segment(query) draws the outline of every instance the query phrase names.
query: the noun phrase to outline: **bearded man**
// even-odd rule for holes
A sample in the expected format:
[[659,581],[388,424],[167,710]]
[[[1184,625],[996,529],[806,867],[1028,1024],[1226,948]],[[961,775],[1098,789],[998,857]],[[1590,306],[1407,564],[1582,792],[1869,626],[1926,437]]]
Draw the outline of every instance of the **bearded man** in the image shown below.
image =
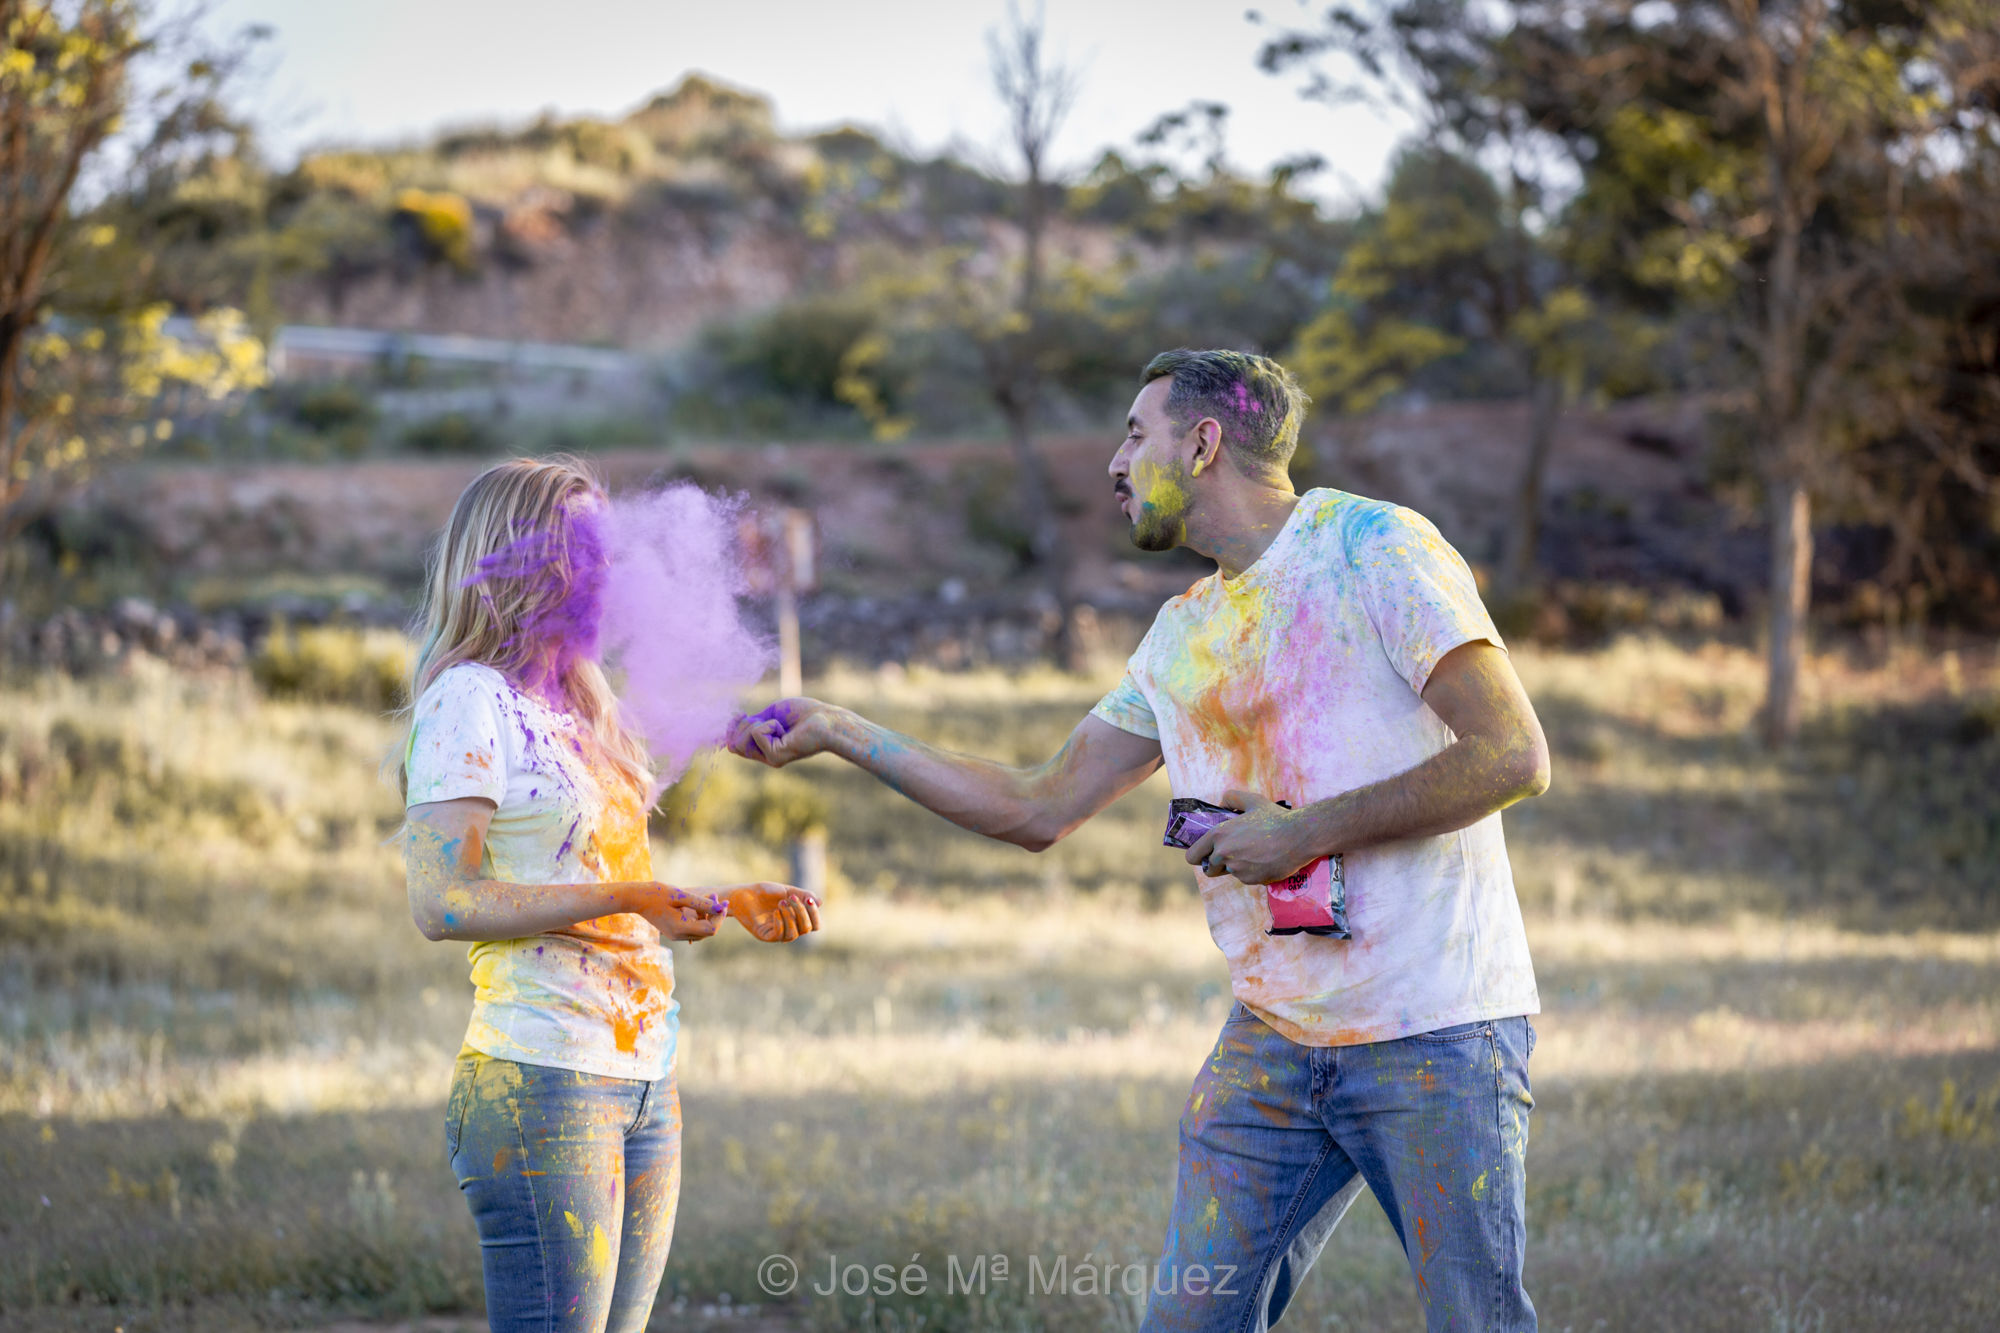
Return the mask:
[[1187,545],[1218,568],[1163,606],[1120,680],[1045,764],[1021,768],[932,747],[817,699],[786,699],[745,722],[732,748],[777,767],[825,751],[866,769],[904,796],[970,830],[1039,852],[1165,765],[1175,791],[1216,823],[1188,847],[1212,935],[1228,962],[1235,1002],[1181,1116],[1178,1187],[1144,1326],[1147,1330],[1260,1330],[1273,1325],[1364,1183],[1397,1230],[1431,1329],[1533,1330],[1536,1316],[1522,1282],[1529,1057],[1538,998],[1498,812],[1548,789],[1550,760],[1541,728],[1462,558],[1420,514],[1333,489],[1294,493],[1288,471],[1307,403],[1293,375],[1268,357],[1182,348],[1151,360],[1108,473],[1136,545],[1153,552]]

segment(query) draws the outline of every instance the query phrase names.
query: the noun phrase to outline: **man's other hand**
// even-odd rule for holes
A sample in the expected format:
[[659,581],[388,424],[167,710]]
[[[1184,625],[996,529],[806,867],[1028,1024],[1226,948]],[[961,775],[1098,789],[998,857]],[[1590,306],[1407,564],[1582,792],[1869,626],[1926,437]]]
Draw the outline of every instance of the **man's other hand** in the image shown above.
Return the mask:
[[1244,812],[1207,833],[1186,851],[1186,860],[1213,877],[1227,874],[1246,884],[1266,884],[1283,879],[1314,859],[1315,854],[1304,846],[1303,831],[1297,813],[1257,793],[1231,789],[1220,803],[1228,808]]

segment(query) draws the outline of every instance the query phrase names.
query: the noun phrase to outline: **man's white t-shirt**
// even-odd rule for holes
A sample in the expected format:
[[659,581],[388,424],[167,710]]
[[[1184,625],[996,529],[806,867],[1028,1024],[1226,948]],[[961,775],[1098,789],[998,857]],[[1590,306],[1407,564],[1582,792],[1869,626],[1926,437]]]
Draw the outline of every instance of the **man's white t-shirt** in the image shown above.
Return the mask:
[[[1326,488],[1308,491],[1263,557],[1233,580],[1214,573],[1164,605],[1117,686],[1092,713],[1126,732],[1159,739],[1174,794],[1219,803],[1229,789],[1243,789],[1301,806],[1406,772],[1453,743],[1452,731],[1420,698],[1433,667],[1451,650],[1473,640],[1502,645],[1465,562],[1428,521],[1411,510]],[[1265,887],[1196,873],[1212,935],[1228,960],[1235,996],[1277,1031],[1302,1045],[1343,1046],[1401,1038],[1465,1022],[1539,1012],[1539,1002],[1498,812],[1452,834],[1395,841],[1344,853],[1350,941],[1307,935],[1272,936]]]
[[[496,806],[483,846],[482,875],[504,882],[538,884],[651,881],[652,877],[645,795],[596,749],[573,716],[521,690],[485,664],[459,663],[441,672],[417,701],[407,757],[407,805],[481,796]],[[658,1081],[672,1069],[679,1028],[672,959],[655,926],[637,914],[608,915],[521,939],[475,942],[469,949],[475,995],[465,1046],[493,1057],[620,1079]]]

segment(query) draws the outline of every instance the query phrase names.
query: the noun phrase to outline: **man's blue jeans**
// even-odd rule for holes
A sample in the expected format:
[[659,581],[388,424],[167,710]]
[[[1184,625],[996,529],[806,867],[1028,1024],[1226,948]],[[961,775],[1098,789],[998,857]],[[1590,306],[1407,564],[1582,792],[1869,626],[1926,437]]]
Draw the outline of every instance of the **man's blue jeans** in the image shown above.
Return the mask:
[[1469,1023],[1395,1041],[1319,1049],[1290,1042],[1238,1003],[1195,1084],[1181,1121],[1179,1173],[1171,1224],[1143,1327],[1149,1333],[1263,1331],[1278,1321],[1306,1272],[1365,1183],[1372,1190],[1407,1254],[1430,1331],[1511,1332],[1536,1328],[1534,1309],[1522,1284],[1527,1126],[1532,1103],[1526,1071],[1534,1033],[1525,1017]]
[[489,1323],[494,1333],[637,1333],[644,1329],[661,1280],[672,1234],[680,1183],[681,1117],[676,1083],[671,1074],[656,1082],[616,1079],[464,1053],[457,1062],[445,1120],[451,1164],[479,1231]]

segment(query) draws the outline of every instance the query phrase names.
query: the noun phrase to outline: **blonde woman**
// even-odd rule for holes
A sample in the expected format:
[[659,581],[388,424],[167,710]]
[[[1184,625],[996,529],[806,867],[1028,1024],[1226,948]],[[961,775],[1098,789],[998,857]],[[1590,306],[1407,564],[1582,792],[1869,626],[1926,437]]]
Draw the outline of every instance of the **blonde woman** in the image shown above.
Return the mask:
[[818,927],[817,904],[802,891],[770,883],[684,890],[653,880],[647,831],[648,754],[620,723],[615,698],[594,657],[595,604],[606,563],[597,536],[603,490],[575,461],[518,459],[488,469],[459,497],[430,572],[402,775],[408,813],[405,852],[411,914],[428,939],[469,940],[475,1003],[446,1108],[447,1149],[480,1234],[489,1320],[496,1333],[643,1329],[663,1273],[679,1191],[680,1106],[673,1071],[678,1011],[667,939],[703,940],[727,914],[765,941],[790,941]]

